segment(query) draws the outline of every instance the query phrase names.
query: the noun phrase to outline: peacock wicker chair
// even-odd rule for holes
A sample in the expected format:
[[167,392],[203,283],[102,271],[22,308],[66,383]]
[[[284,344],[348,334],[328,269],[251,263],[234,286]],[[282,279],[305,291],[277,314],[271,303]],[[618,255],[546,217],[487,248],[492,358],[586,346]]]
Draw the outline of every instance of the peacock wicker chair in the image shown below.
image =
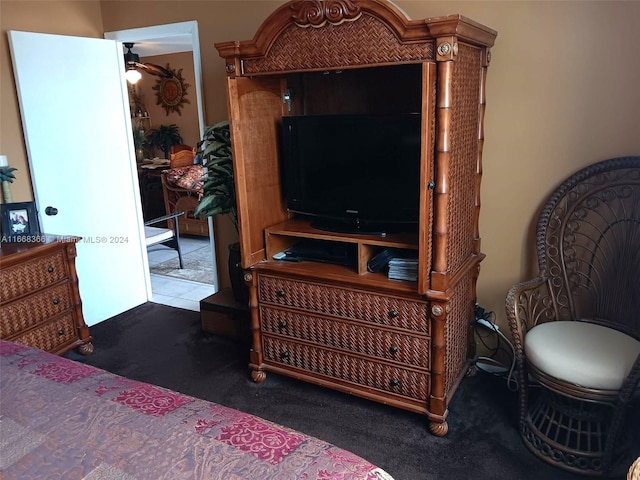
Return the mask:
[[606,476],[640,454],[637,433],[625,421],[640,379],[640,157],[623,157],[598,162],[580,170],[563,182],[549,198],[540,214],[537,225],[537,250],[539,273],[537,278],[515,285],[508,291],[506,309],[516,356],[516,371],[519,384],[519,429],[524,442],[533,453],[545,461],[571,472],[594,476]]

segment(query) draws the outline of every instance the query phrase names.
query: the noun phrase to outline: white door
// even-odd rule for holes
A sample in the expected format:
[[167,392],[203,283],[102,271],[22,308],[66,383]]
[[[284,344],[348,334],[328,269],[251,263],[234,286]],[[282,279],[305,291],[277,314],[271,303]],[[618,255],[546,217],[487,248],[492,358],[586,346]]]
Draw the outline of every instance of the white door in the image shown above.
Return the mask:
[[[85,321],[91,326],[147,301],[148,272],[144,243],[139,187],[135,179],[135,161],[121,43],[110,40],[10,31],[8,33],[36,204],[38,210],[41,231],[51,234],[81,236],[76,262]],[[55,207],[59,213],[53,216],[44,214],[47,206]]]

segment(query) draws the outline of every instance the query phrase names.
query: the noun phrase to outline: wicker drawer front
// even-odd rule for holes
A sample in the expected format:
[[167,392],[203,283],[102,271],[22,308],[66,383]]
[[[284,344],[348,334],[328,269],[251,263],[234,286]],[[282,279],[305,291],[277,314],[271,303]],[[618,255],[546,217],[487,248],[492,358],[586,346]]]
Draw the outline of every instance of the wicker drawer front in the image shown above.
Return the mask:
[[299,308],[307,311],[327,314],[350,319],[356,319],[410,330],[429,334],[427,315],[427,303],[373,294],[361,291],[356,291],[299,281],[273,277],[266,275],[260,275],[259,280],[258,293],[260,302]]
[[429,374],[400,368],[313,346],[306,345],[291,341],[286,341],[263,334],[263,348],[266,361],[276,364],[289,366],[371,388],[425,401],[429,394]]
[[0,307],[0,338],[5,338],[43,322],[49,318],[61,313],[72,306],[72,294],[70,284],[63,283],[24,298],[15,301]]
[[51,255],[37,258],[30,261],[4,269],[0,270],[0,281],[3,290],[2,299],[3,303],[17,297],[27,293],[39,290],[58,281],[67,277],[66,264],[62,251],[58,251]]
[[11,340],[17,343],[31,346],[48,351],[53,351],[65,344],[72,342],[78,338],[73,313],[69,313],[51,322],[45,324],[35,329],[29,331]]
[[353,352],[395,361],[405,364],[428,369],[429,365],[429,339],[425,337],[419,337],[366,326],[354,323],[298,313],[267,306],[262,306],[260,310],[261,326],[263,332],[283,335]]

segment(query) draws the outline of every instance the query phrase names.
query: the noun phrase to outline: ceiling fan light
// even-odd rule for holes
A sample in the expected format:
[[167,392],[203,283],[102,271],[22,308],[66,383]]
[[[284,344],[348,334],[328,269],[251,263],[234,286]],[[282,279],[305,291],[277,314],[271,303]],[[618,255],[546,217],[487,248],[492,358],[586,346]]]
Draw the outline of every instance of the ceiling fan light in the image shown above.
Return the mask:
[[141,73],[134,69],[127,69],[125,76],[126,79],[129,83],[134,84],[139,80],[140,80],[142,76]]

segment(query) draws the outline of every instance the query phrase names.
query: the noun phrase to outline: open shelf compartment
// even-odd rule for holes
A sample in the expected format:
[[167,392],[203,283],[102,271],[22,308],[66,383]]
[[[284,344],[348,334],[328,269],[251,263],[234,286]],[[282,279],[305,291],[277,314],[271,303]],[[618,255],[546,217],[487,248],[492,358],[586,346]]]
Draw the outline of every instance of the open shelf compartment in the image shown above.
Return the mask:
[[368,273],[367,264],[372,257],[384,249],[391,248],[418,250],[418,238],[416,233],[398,233],[383,235],[355,235],[351,233],[336,233],[315,229],[308,220],[292,219],[265,229],[265,237],[267,257],[270,261],[273,256],[291,247],[299,241],[307,239],[330,242],[337,242],[347,244],[354,244],[357,248],[357,264],[356,269],[359,276]]

